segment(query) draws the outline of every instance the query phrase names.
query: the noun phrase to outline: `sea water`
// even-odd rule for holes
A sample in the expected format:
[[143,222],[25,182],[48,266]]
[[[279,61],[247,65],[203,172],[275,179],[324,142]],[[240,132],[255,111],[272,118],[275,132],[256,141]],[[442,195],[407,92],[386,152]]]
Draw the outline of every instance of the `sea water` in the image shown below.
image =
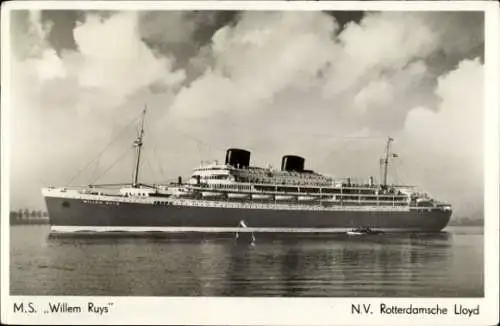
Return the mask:
[[433,234],[390,234],[351,236],[342,233],[326,235],[289,236],[284,234],[257,234],[253,244],[227,236],[151,237],[49,238],[47,225],[21,225],[10,227],[10,291],[12,295],[159,296],[254,296],[277,297],[283,296],[330,297],[483,297],[483,227],[447,227],[444,232]]

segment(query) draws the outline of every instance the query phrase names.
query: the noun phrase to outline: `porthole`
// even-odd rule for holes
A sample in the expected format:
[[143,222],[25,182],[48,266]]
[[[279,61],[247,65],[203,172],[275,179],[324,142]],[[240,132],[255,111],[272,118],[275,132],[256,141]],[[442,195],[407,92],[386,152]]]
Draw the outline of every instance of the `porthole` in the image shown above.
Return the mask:
[[70,203],[67,201],[63,201],[62,203],[62,207],[67,208],[71,207],[70,206]]

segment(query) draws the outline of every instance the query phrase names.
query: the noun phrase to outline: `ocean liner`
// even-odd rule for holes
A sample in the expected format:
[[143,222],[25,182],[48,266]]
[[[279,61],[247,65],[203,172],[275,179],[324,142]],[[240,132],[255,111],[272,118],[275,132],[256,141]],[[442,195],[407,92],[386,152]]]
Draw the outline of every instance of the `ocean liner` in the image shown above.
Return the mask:
[[224,164],[215,163],[203,165],[195,169],[186,183],[179,177],[176,183],[149,185],[139,183],[139,174],[144,131],[144,110],[139,134],[134,143],[136,154],[132,182],[117,188],[95,185],[80,187],[49,187],[42,189],[50,219],[51,233],[85,233],[130,232],[134,233],[161,232],[338,232],[346,229],[365,228],[387,232],[438,232],[447,225],[452,213],[451,205],[435,200],[428,194],[412,186],[387,184],[388,166],[392,156],[391,149],[392,137],[387,140],[384,157],[380,159],[383,169],[382,181],[377,184],[371,176],[364,183],[354,182],[349,178],[335,179],[305,168],[305,158],[295,155],[283,155],[281,169],[263,168],[250,165],[251,153],[245,149],[231,148],[227,150]]

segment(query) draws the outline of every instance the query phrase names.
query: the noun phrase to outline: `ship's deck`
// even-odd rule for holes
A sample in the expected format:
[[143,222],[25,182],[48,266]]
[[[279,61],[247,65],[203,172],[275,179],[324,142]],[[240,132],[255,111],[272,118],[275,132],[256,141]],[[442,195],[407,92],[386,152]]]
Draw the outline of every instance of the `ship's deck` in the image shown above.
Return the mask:
[[334,202],[330,201],[306,202],[281,202],[274,200],[266,202],[260,202],[256,200],[245,200],[197,199],[188,198],[164,197],[147,196],[143,197],[130,197],[118,195],[81,193],[75,190],[44,189],[44,196],[73,199],[79,199],[86,204],[111,205],[117,205],[131,203],[158,206],[208,207],[219,208],[225,208],[279,210],[288,210],[292,211],[296,210],[311,211],[363,211],[367,212],[372,211],[408,211],[412,210],[429,211],[436,209],[441,210],[442,208],[437,206],[427,207],[409,205],[406,201],[399,202],[393,201],[391,203],[379,201],[367,202],[361,202],[358,200],[347,200]]

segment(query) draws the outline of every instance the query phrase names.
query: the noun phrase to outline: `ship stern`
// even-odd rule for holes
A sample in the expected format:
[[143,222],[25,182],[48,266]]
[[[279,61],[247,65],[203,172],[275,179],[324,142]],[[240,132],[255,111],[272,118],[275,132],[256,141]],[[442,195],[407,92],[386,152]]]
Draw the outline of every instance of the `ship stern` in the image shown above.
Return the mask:
[[438,206],[437,210],[437,214],[436,219],[435,217],[436,223],[435,228],[439,231],[441,231],[446,228],[451,218],[453,210],[452,209],[451,205],[445,204],[443,205]]

